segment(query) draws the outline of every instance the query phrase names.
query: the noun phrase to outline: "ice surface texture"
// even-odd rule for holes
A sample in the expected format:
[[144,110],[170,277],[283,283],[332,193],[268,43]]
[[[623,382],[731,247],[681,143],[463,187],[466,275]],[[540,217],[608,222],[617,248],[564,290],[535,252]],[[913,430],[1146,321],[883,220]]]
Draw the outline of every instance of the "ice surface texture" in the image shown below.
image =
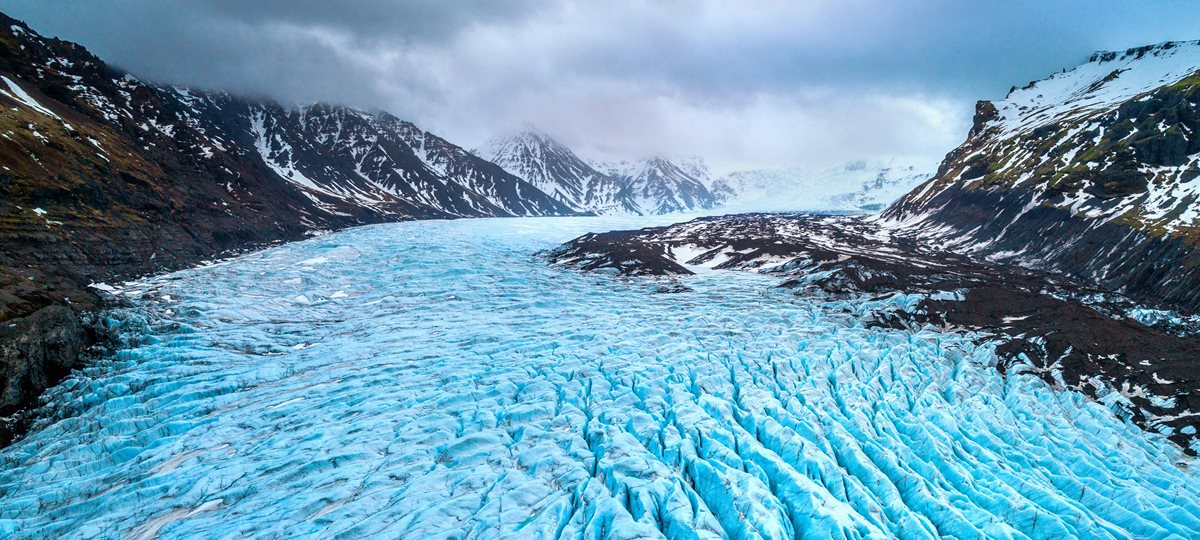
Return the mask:
[[641,281],[622,281],[548,266],[533,253],[587,231],[625,227],[611,218],[421,222],[359,228],[134,285],[140,306],[120,316],[132,344],[116,357],[92,366],[49,392],[57,416],[45,418],[27,438],[0,452],[0,536],[19,538],[461,537],[667,538],[1192,537],[1200,536],[1200,479],[1176,447],[1119,420],[1105,407],[1026,375],[999,376],[991,349],[962,334],[863,328],[860,319],[867,310],[916,302],[909,296],[858,302],[825,302],[775,289],[769,276],[717,270],[683,278],[692,291],[665,295]]

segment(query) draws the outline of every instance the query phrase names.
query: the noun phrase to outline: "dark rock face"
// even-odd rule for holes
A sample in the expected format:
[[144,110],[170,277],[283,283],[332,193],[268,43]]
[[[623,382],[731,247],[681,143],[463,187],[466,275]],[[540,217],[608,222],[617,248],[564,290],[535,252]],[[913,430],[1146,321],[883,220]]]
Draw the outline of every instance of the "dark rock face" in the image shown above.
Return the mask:
[[882,216],[915,231],[923,230],[944,246],[997,261],[1058,272],[1148,303],[1188,312],[1200,311],[1200,221],[1200,190],[1194,182],[1200,171],[1200,42],[1166,44],[1097,55],[1087,64],[1012,92],[1003,102],[979,102],[969,139],[945,158],[936,176],[887,209]]
[[65,377],[76,364],[84,351],[94,342],[94,338],[77,315],[65,306],[51,305],[33,312],[30,316],[8,321],[0,327],[0,368],[3,372],[0,389],[0,418],[0,444],[8,444],[20,427],[21,418],[18,413],[45,389]]
[[389,115],[327,105],[288,108],[272,102],[152,84],[110,67],[77,44],[40,36],[24,24],[0,14],[0,211],[0,323],[5,326],[6,370],[0,374],[0,386],[6,392],[2,407],[27,405],[73,365],[67,358],[86,348],[89,342],[54,333],[56,324],[73,333],[80,325],[79,315],[103,306],[100,298],[88,285],[179,268],[229,252],[303,238],[314,231],[407,219],[533,215],[571,215],[575,211],[523,180],[445,140]]
[[667,226],[633,231],[616,231],[586,234],[547,253],[550,259],[556,263],[575,267],[585,271],[612,271],[623,276],[676,276],[693,274],[688,269],[671,258],[666,244],[640,241],[644,238],[667,231]]
[[1146,428],[1165,433],[1190,452],[1200,416],[1187,414],[1200,411],[1200,366],[1196,362],[1200,336],[1178,334],[1163,326],[1149,327],[1125,315],[1135,304],[1120,295],[1077,284],[1058,275],[979,260],[926,245],[908,231],[880,228],[878,224],[858,217],[754,214],[699,219],[673,226],[584,235],[545,254],[555,264],[628,276],[680,276],[693,273],[687,265],[706,264],[717,269],[764,271],[780,277],[780,285],[799,294],[851,299],[880,297],[898,293],[927,293],[914,312],[893,311],[874,314],[874,325],[893,328],[912,328],[928,324],[978,332],[984,341],[995,341],[1001,371],[1030,371],[1056,387],[1072,389],[1101,400],[1120,394],[1118,412]]
[[[975,252],[983,256],[1002,254],[997,260],[1060,272],[1111,290],[1118,291],[1145,303],[1194,313],[1200,306],[1200,253],[1186,237],[1156,234],[1120,223],[1082,218],[1067,210],[1049,205],[1025,206],[1035,194],[1025,189],[995,190],[976,190],[961,186],[950,186],[925,203],[939,209],[928,221],[923,222],[926,226],[947,225],[960,234],[960,239],[987,243]],[[892,215],[905,211],[901,206],[894,206],[887,211]]]

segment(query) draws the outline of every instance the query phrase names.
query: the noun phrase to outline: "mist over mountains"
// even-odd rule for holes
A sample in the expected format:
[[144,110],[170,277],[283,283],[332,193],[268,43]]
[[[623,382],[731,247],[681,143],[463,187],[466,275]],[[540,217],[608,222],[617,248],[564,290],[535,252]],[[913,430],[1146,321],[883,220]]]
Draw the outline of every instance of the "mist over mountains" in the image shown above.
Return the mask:
[[[281,85],[277,92],[179,84],[122,70],[83,47],[0,16],[0,538],[386,537],[705,538],[1200,538],[1200,227],[1200,41],[1171,41],[1093,54],[1067,69],[1039,67],[1063,58],[1034,47],[1027,61],[1040,78],[946,116],[945,97],[903,83],[941,80],[949,93],[962,90],[962,71],[939,76],[939,66],[960,55],[982,74],[1012,67],[969,46],[977,41],[1016,51],[1047,39],[1013,40],[1012,19],[1058,36],[1112,13],[1018,3],[1052,22],[1004,7],[869,4],[782,4],[754,10],[712,3],[290,3],[115,3],[94,25],[117,32],[133,7],[162,22],[168,8],[197,17],[176,31],[217,30],[205,42],[240,48],[255,30],[298,40],[287,46],[244,49],[245,63],[280,70],[238,80]],[[638,84],[593,84],[585,90],[606,105],[544,99],[589,78],[597,66],[652,85],[656,106],[638,106]],[[509,115],[548,124],[469,138],[426,119],[449,112],[479,129]],[[367,101],[381,81],[429,83],[395,111],[345,105]],[[898,13],[939,16],[894,30],[912,40],[843,39]],[[938,133],[974,112],[941,161],[910,150],[945,143]],[[301,105],[279,96],[312,92],[316,83],[344,93]],[[916,62],[941,31],[958,37],[930,63]],[[796,14],[853,24],[816,29]],[[222,62],[215,56],[189,66],[199,77]],[[529,43],[567,45],[521,55]],[[143,29],[149,37],[173,30],[164,23]],[[299,70],[316,82],[273,77]],[[656,115],[681,105],[701,114]]]

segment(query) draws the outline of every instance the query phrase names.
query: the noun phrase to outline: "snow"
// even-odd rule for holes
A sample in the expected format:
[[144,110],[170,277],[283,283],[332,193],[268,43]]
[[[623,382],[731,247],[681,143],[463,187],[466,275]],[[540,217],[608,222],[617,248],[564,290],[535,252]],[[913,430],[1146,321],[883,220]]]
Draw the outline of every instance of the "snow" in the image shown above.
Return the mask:
[[[991,179],[1014,178],[1009,187],[1021,185],[1033,194],[1033,200],[1011,218],[1010,227],[1027,218],[1027,213],[1042,205],[1058,207],[1095,225],[1136,219],[1141,229],[1178,234],[1200,225],[1200,180],[1186,180],[1200,163],[1200,154],[1188,155],[1180,166],[1141,167],[1149,181],[1144,192],[1138,190],[1114,197],[1098,197],[1088,183],[1101,181],[1085,175],[1081,186],[1072,186],[1062,193],[1051,191],[1052,177],[1065,170],[1099,170],[1112,166],[1112,155],[1084,162],[1079,156],[1101,142],[1107,125],[1138,118],[1118,118],[1121,104],[1147,100],[1155,91],[1200,73],[1200,41],[1171,42],[1119,52],[1098,52],[1086,63],[1011,91],[1005,99],[994,103],[998,117],[986,124],[969,146],[972,153],[955,159],[956,164],[970,163],[974,154],[1007,156],[988,172]],[[918,215],[893,215],[896,227],[927,226],[926,217],[937,219],[940,210],[926,207],[934,196],[953,186],[968,185],[979,180],[961,180],[968,167],[958,167],[959,176],[929,183],[908,201],[926,204]],[[1005,232],[988,239],[970,239],[957,230],[949,230],[943,240],[965,251],[978,250],[1003,241]],[[1185,124],[1164,119],[1151,129],[1159,134],[1171,127],[1188,130]],[[1065,239],[1062,243],[1064,251],[1078,239]],[[1038,134],[1044,128],[1049,135]],[[1046,253],[1037,256],[1046,260]]]
[[576,210],[609,215],[626,215],[643,213],[622,196],[622,184],[614,178],[598,172],[567,147],[541,131],[529,127],[515,135],[492,138],[479,148],[472,150],[474,154],[495,164]]
[[871,310],[915,307],[917,295],[842,302],[794,295],[757,273],[713,271],[681,278],[691,292],[659,295],[654,286],[552,267],[533,254],[586,232],[651,224],[626,218],[539,218],[411,222],[350,229],[122,287],[136,306],[107,314],[127,343],[117,355],[89,366],[46,394],[49,407],[28,437],[0,451],[0,535],[11,538],[384,537],[678,538],[1193,537],[1200,535],[1200,481],[1193,461],[1159,435],[1139,430],[1081,394],[1056,391],[1033,374],[996,372],[994,350],[972,334],[868,328],[862,322]]
[[[729,259],[729,253],[722,251],[718,251],[722,248],[707,248],[691,245],[680,245],[671,247],[670,255],[674,261],[694,272],[709,270],[725,262]],[[705,260],[696,264],[692,264],[689,262],[703,255],[709,254],[712,251],[717,251]]]
[[659,156],[640,160],[609,162],[583,159],[547,134],[530,126],[515,135],[494,137],[473,152],[477,155],[498,165],[576,210],[603,215],[634,215],[696,212],[711,208],[713,201],[707,190],[711,181],[709,169],[701,158],[694,156],[678,161]]
[[[62,122],[61,118],[51,110],[45,107],[21,88],[22,87],[6,76],[0,76],[7,87],[9,91],[0,90],[0,93],[19,102],[32,109],[46,116],[53,118]],[[63,122],[69,128],[69,125]]]
[[644,214],[660,214],[699,212],[712,209],[717,201],[709,191],[711,178],[695,174],[708,174],[708,168],[699,157],[689,157],[682,160],[661,156],[656,156],[638,160],[606,161],[592,161],[591,166],[616,180],[621,186],[621,193],[627,200],[629,206]]
[[120,292],[119,289],[108,284],[100,282],[94,282],[90,284],[87,287],[92,288],[109,293],[116,294]]
[[750,170],[733,172],[717,180],[713,185],[724,184],[736,193],[721,207],[728,211],[833,211],[862,212],[865,208],[880,209],[899,198],[933,175],[937,163],[895,159],[881,162],[858,161],[830,167],[800,167]]
[[[303,174],[292,160],[293,156],[291,146],[277,135],[269,134],[266,124],[267,116],[264,111],[255,111],[251,118],[251,129],[255,137],[255,146],[266,165],[282,178],[288,181],[313,191],[327,194],[337,197],[341,196],[321,186]],[[285,162],[278,161],[284,157]]]
[[1054,121],[1080,117],[1111,109],[1144,93],[1194,74],[1200,65],[1200,41],[1162,43],[1144,52],[1098,53],[1087,63],[1014,91],[996,105],[1001,117],[1001,126],[1004,133],[1009,135]]

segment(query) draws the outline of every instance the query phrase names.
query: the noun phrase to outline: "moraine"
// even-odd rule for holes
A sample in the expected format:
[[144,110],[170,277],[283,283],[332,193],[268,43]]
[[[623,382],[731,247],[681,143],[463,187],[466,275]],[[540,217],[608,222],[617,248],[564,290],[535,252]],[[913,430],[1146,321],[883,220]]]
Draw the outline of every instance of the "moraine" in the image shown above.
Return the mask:
[[128,285],[122,292],[135,306],[109,314],[127,346],[48,391],[46,413],[26,438],[0,451],[0,532],[7,537],[570,537],[647,538],[938,537],[1194,537],[1200,534],[1200,479],[1192,459],[1161,436],[1141,430],[1080,393],[1057,391],[1033,374],[997,372],[994,345],[932,327],[893,329],[864,324],[870,312],[914,308],[917,294],[835,300],[776,288],[777,278],[756,273],[706,270],[678,278],[672,295],[650,278],[619,280],[548,265],[538,253],[585,232],[648,224],[648,219],[544,218],[413,222],[354,229]]

